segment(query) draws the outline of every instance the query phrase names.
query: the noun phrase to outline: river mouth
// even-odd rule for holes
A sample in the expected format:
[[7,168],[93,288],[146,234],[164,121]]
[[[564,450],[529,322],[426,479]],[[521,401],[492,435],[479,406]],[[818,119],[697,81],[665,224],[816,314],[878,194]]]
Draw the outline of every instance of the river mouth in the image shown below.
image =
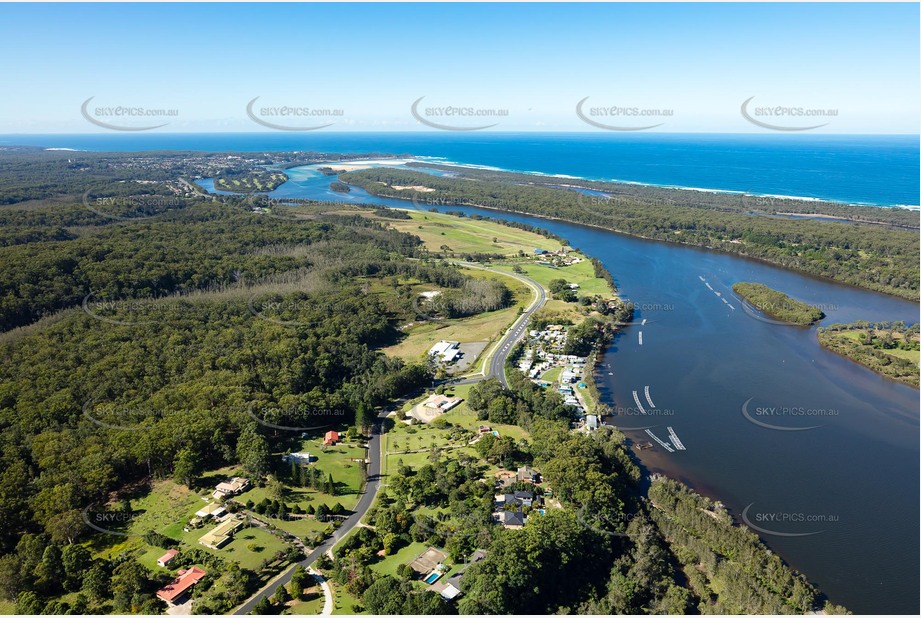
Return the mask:
[[[758,320],[744,311],[730,289],[737,281],[758,281],[807,303],[821,305],[827,316],[820,324],[861,320],[918,322],[917,303],[798,274],[748,259],[698,248],[649,241],[560,221],[465,206],[447,206],[435,208],[522,222],[549,229],[606,265],[620,291],[637,305],[636,320],[609,345],[594,375],[604,401],[623,414],[607,422],[634,429],[624,431],[632,440],[653,442],[653,448],[636,453],[649,472],[660,472],[684,481],[727,506],[739,522],[744,519],[766,543],[831,598],[856,613],[918,613],[919,547],[919,412],[918,391],[879,376],[820,347],[812,328],[793,328]],[[332,192],[327,178],[310,166],[288,170],[291,180],[269,195],[273,198],[296,198],[416,208],[410,201],[372,197],[355,186],[349,194]],[[686,449],[668,452],[646,434],[646,429],[671,445],[669,427]]]

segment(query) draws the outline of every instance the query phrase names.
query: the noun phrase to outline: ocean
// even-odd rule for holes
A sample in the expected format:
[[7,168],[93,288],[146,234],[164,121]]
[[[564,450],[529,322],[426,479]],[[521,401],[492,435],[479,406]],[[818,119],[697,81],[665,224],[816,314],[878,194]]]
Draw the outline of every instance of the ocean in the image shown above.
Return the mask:
[[187,133],[36,135],[1,135],[0,146],[25,145],[97,151],[183,150],[260,152],[298,150],[348,153],[373,152],[415,155],[437,161],[489,167],[498,169],[667,186],[823,199],[865,205],[919,207],[919,135],[833,135],[719,134],[499,133],[453,134],[426,132],[396,133],[342,133],[320,132],[305,134],[276,132],[199,134]]

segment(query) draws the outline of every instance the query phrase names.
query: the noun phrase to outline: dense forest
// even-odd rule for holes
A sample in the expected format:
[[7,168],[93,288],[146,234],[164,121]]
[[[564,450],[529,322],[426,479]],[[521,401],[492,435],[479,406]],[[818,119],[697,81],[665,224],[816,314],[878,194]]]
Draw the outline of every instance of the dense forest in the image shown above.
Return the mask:
[[[639,200],[629,196],[615,200],[566,189],[503,181],[442,177],[403,169],[378,168],[345,173],[339,179],[359,186],[375,195],[412,200],[420,206],[461,204],[563,219],[597,226],[647,238],[711,248],[756,258],[787,268],[911,299],[918,299],[919,273],[919,234],[902,218],[911,217],[917,228],[917,213],[880,215],[888,225],[768,216],[709,205],[715,194],[696,194],[696,205],[655,199]],[[432,188],[432,192],[418,193],[411,189],[396,190],[394,186],[406,187],[421,186]],[[867,209],[872,212],[898,209]]]

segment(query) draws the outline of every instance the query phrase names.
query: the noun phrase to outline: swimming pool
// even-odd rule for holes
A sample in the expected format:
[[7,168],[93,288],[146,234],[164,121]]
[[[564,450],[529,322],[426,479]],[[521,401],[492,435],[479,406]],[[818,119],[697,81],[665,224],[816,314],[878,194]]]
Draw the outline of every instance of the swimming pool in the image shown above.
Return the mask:
[[427,584],[431,584],[438,580],[441,576],[441,573],[434,571],[427,576],[423,581]]

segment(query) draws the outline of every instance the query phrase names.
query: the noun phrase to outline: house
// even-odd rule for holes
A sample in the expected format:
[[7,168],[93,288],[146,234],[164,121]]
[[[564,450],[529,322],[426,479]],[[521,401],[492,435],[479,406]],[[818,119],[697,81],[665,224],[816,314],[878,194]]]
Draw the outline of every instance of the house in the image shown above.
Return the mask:
[[179,551],[175,549],[169,549],[165,554],[160,557],[157,561],[158,566],[165,568],[175,557],[179,555]]
[[527,507],[531,507],[533,503],[534,499],[534,494],[529,491],[515,491],[513,495],[515,502],[523,506]]
[[177,576],[171,583],[157,591],[157,596],[171,607],[177,605],[182,604],[193,586],[199,582],[207,573],[202,569],[193,566],[189,569],[180,570],[177,574]]
[[496,476],[495,487],[499,490],[505,490],[514,485],[516,481],[516,477],[515,473],[508,471],[501,471],[496,473],[495,478]]
[[309,464],[311,461],[311,456],[309,452],[300,452],[296,453],[292,453],[287,455],[282,455],[282,462],[293,462],[297,464]]
[[446,363],[451,363],[457,360],[461,354],[460,343],[456,341],[441,340],[432,347],[429,352],[429,355],[436,359]]
[[517,473],[517,480],[536,484],[540,484],[540,473],[528,466],[518,468]]
[[450,601],[456,598],[461,594],[461,590],[449,581],[446,581],[438,592],[443,599]]
[[531,507],[534,503],[535,497],[532,492],[524,490],[517,490],[510,493],[496,494],[494,497],[496,511],[500,510],[510,505],[516,506],[520,509],[522,507]]
[[217,519],[226,513],[226,508],[222,505],[213,501],[195,513],[195,516],[202,519],[207,519],[210,517]]
[[243,520],[235,516],[230,516],[212,530],[201,537],[199,543],[209,548],[217,550],[221,548],[232,540],[234,535],[244,524]]
[[466,570],[469,566],[483,560],[486,556],[486,552],[481,549],[477,549],[470,557],[468,561],[452,576],[440,582],[438,582],[429,588],[432,592],[437,592],[446,600],[453,600],[462,594],[462,588],[461,584]]
[[323,444],[329,446],[334,446],[340,441],[340,437],[337,431],[328,431],[325,435]]
[[599,426],[598,416],[596,415],[590,414],[585,416],[585,426],[587,430],[597,430]]
[[534,250],[534,254],[537,255],[543,255],[548,253],[548,251],[539,248],[535,248]]
[[445,412],[460,404],[463,400],[460,398],[452,398],[438,394],[429,397],[424,404],[425,407],[438,410]]
[[493,514],[494,521],[495,520],[506,528],[515,529],[523,527],[525,522],[525,517],[522,513],[513,511],[503,511],[505,510],[494,513]]
[[227,498],[235,495],[241,492],[248,487],[249,483],[247,479],[239,477],[233,477],[230,481],[222,482],[217,485],[213,494],[212,494],[215,499]]

